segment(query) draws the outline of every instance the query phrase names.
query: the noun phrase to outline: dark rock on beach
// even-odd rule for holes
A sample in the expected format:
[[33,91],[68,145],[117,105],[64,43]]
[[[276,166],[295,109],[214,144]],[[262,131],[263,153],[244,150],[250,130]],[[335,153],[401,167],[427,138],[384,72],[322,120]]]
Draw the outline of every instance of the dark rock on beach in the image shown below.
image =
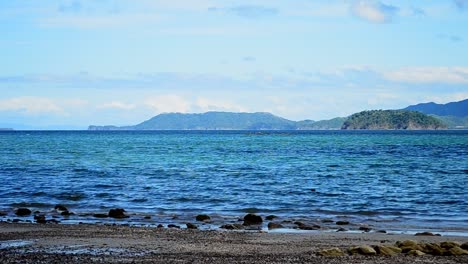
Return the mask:
[[107,218],[108,216],[108,214],[98,213],[94,214],[93,213],[93,217],[100,218]]
[[351,223],[348,221],[338,221],[337,220],[336,225],[348,225]]
[[109,217],[121,219],[121,218],[125,218],[129,217],[125,214],[125,210],[121,208],[117,208],[115,209],[110,209],[108,215]]
[[273,215],[269,215],[264,218],[269,221],[276,219],[274,218],[277,218],[277,216]]
[[283,228],[285,227],[279,223],[271,222],[269,223],[268,224],[268,228],[269,230]]
[[26,208],[18,208],[15,212],[16,215],[21,216],[27,216],[31,215],[32,211],[30,209]]
[[35,221],[40,224],[45,224],[47,223],[46,218],[46,216],[44,215],[35,215],[34,218]]
[[194,224],[190,223],[186,223],[187,229],[198,229],[198,226]]
[[211,220],[211,217],[209,215],[203,214],[198,215],[196,217],[196,221],[206,221]]
[[247,226],[252,225],[258,225],[263,223],[263,221],[262,217],[254,214],[248,214],[243,217],[244,222],[243,225]]
[[244,229],[244,226],[240,224],[225,224],[219,227],[222,229],[231,230],[239,230]]
[[182,228],[178,225],[173,224],[169,224],[168,227],[169,228],[174,228],[179,229]]
[[436,234],[429,232],[419,232],[421,233],[416,233],[415,236],[441,236],[440,234]]
[[59,204],[55,206],[54,209],[58,211],[68,211],[67,207],[66,207],[63,205]]
[[359,227],[359,229],[360,231],[369,232],[373,229],[371,228],[366,226],[363,226]]

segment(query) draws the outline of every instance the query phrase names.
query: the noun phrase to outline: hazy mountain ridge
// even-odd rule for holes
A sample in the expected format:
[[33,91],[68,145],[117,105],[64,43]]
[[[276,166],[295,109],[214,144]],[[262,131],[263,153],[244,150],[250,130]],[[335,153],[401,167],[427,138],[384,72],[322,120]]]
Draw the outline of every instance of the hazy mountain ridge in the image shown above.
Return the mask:
[[405,108],[402,110],[406,110],[417,111],[426,114],[440,116],[447,116],[464,117],[468,116],[468,99],[456,102],[452,102],[445,104],[437,104],[433,102],[417,104],[418,105],[412,105]]

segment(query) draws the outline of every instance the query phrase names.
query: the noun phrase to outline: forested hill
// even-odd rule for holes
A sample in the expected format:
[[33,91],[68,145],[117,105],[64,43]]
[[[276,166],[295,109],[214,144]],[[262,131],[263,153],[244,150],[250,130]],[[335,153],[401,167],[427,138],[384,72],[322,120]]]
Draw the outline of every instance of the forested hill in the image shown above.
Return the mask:
[[446,125],[439,120],[433,117],[419,112],[400,110],[374,110],[370,111],[364,111],[352,115],[343,123],[342,129],[354,130],[358,129],[379,130],[389,130],[387,129],[395,130],[399,129],[412,130],[441,129],[445,129]]

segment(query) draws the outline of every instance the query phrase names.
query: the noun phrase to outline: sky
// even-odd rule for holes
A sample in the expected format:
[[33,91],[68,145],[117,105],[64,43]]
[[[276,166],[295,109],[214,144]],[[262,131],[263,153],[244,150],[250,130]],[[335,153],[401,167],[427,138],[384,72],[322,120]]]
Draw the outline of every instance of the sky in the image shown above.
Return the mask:
[[347,116],[359,111],[375,109],[397,109],[423,102],[447,103],[468,98],[468,0],[381,0],[230,0],[0,0],[0,127],[12,127],[18,129],[86,129],[88,125],[133,125],[165,112],[200,113],[209,111],[268,112],[293,120],[320,120]]

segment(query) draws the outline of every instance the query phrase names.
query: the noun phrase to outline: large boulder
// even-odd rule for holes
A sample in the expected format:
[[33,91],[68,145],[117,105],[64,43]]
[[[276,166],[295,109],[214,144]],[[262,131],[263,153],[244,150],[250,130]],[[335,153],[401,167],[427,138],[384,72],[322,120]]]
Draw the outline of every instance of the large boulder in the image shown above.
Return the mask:
[[252,225],[259,225],[263,223],[263,221],[262,217],[254,214],[248,214],[243,217],[244,222],[243,225],[247,226]]
[[30,209],[26,208],[19,208],[15,210],[15,214],[19,216],[27,216],[31,215],[32,211]]
[[125,214],[125,210],[121,208],[117,208],[113,209],[110,209],[108,213],[108,216],[113,218],[122,219],[120,218],[125,218],[129,217]]
[[448,251],[449,255],[458,256],[464,255],[468,255],[468,250],[465,250],[460,247],[456,246],[451,248]]
[[211,219],[210,216],[209,216],[205,214],[201,214],[196,216],[196,221],[207,221]]

